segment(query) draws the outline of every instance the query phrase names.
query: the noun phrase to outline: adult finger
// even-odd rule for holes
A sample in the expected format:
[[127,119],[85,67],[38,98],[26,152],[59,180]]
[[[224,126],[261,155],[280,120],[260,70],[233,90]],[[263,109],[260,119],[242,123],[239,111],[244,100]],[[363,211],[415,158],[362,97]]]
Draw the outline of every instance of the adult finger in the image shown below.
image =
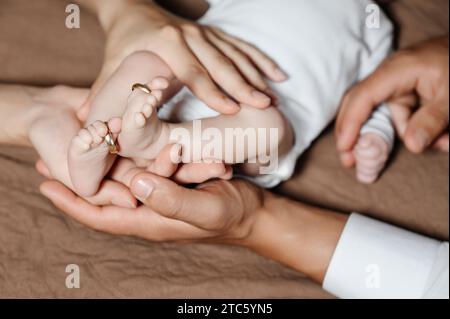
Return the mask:
[[159,176],[170,178],[179,184],[198,184],[215,178],[228,179],[232,178],[232,172],[231,168],[227,168],[223,163],[198,163],[178,164],[181,162],[182,146],[178,144],[167,145],[160,153],[155,160],[151,162],[147,169],[147,171]]
[[259,69],[255,66],[248,56],[243,53],[233,45],[221,39],[210,30],[206,30],[205,35],[210,42],[216,47],[235,64],[237,68],[244,77],[254,86],[263,92],[267,92],[270,89]]
[[52,201],[54,205],[67,215],[88,227],[99,231],[117,235],[121,235],[136,236],[147,240],[158,241],[185,241],[211,237],[213,234],[186,223],[164,217],[143,206],[136,209],[127,209],[113,206],[101,207],[93,205],[81,198],[77,196],[62,184],[55,181],[46,181],[40,187],[41,193]]
[[40,185],[40,192],[52,201],[55,206],[65,213],[79,222],[93,229],[114,234],[127,235],[132,235],[135,221],[132,219],[134,210],[122,208],[113,210],[107,210],[102,207],[91,204],[75,194],[62,184],[56,181],[47,181]]
[[224,221],[225,207],[224,203],[221,198],[208,191],[202,190],[197,190],[185,188],[168,179],[147,173],[143,173],[134,177],[130,188],[132,193],[149,208],[166,217],[183,221],[201,228],[212,230],[216,228],[220,229]]
[[352,168],[356,163],[356,159],[352,150],[347,152],[341,152],[339,155],[340,160],[342,164],[345,168]]
[[413,110],[417,102],[417,97],[414,94],[410,95],[396,99],[393,99],[388,102],[389,107],[391,111],[393,123],[399,136],[403,139],[405,133],[409,122],[411,117],[413,113]]
[[449,121],[449,113],[448,104],[446,105],[442,102],[434,102],[423,106],[414,114],[409,122],[404,138],[405,144],[409,150],[415,153],[422,153],[427,148],[441,135],[448,129]]
[[438,139],[433,146],[436,149],[440,151],[445,153],[449,153],[449,146],[450,148],[449,141],[449,134],[447,133],[438,138]]
[[[115,205],[120,207],[129,208],[135,208],[137,204],[136,198],[132,195],[129,189],[122,184],[114,181],[109,180],[105,180],[101,185],[97,193],[93,196],[85,199],[87,201],[92,204],[101,206],[106,205]],[[53,179],[52,178],[51,174],[44,162],[40,158],[36,163],[35,167],[40,174],[49,179]],[[136,175],[139,172],[135,172]]]
[[166,45],[157,52],[164,61],[170,66],[176,77],[190,89],[192,93],[212,108],[223,114],[234,114],[238,112],[240,108],[236,102],[226,96],[217,86],[213,81],[206,70],[196,58],[186,43],[181,32],[178,28],[173,27],[164,29]]
[[158,155],[155,160],[151,162],[149,166],[147,167],[147,171],[157,175],[169,178],[177,171],[179,164],[181,160],[182,150],[182,146],[179,144],[166,145]]
[[369,118],[374,109],[382,103],[387,101],[394,97],[403,96],[414,91],[418,74],[417,68],[410,63],[409,57],[401,54],[388,60],[370,76],[358,84],[349,91],[343,99],[336,123],[336,132],[338,150],[342,152],[350,151],[356,143],[361,127]]
[[49,170],[45,164],[42,160],[43,159],[40,159],[36,162],[35,167],[39,174],[40,174],[45,177],[49,179],[51,179],[53,178]]
[[254,107],[264,108],[269,106],[271,101],[270,97],[257,90],[246,81],[236,68],[229,58],[224,55],[206,40],[201,30],[195,26],[191,26],[186,33],[186,40],[188,45],[203,65],[208,71],[213,80],[219,85],[231,96],[236,100]]
[[91,197],[85,198],[91,204],[100,206],[113,205],[120,207],[129,208],[137,208],[137,201],[131,193],[128,187],[122,184],[115,181],[110,180],[106,180],[102,182],[98,191],[95,195]]
[[246,54],[257,67],[270,79],[276,82],[281,82],[287,80],[288,77],[275,62],[260,50],[254,46],[246,42],[235,37],[231,36],[220,30],[215,28],[211,31],[220,38],[232,44]]
[[226,165],[225,168],[225,172],[221,175],[216,178],[218,178],[224,180],[231,180],[233,177],[233,167],[230,165]]
[[213,179],[218,178],[226,180],[232,178],[232,172],[231,167],[227,167],[222,163],[189,163],[181,166],[178,170],[172,177],[174,181],[180,184],[199,184],[207,181]]

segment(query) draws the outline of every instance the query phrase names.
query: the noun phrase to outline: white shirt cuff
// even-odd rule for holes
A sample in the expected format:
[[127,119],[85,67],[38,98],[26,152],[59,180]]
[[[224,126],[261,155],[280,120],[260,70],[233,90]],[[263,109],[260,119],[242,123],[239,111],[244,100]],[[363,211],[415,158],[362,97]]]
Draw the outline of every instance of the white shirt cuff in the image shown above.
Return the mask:
[[[416,299],[426,297],[427,290],[430,286],[430,279],[434,277],[432,273],[435,268],[437,260],[442,260],[442,252],[446,253],[447,259],[443,274],[447,276],[446,287],[440,287],[444,295],[448,298],[448,247],[435,240],[353,213],[348,221],[342,234],[326,274],[323,285],[324,289],[340,298],[361,298],[365,299],[378,298],[382,299],[395,298],[411,298]],[[442,274],[442,267],[439,268]]]

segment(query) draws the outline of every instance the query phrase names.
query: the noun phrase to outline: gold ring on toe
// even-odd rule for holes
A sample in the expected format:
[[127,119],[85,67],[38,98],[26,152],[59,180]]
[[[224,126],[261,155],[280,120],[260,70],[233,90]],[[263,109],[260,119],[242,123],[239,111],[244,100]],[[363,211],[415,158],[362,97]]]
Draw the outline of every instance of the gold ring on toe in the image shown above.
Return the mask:
[[109,130],[108,123],[106,122],[104,123],[107,125],[108,131],[107,135],[105,137],[105,141],[108,147],[109,151],[110,154],[114,154],[114,155],[119,153],[119,148],[117,144],[114,140],[112,132]]
[[138,89],[148,94],[151,94],[152,92],[152,90],[146,85],[140,83],[136,83],[132,85],[132,91],[136,90],[137,89]]

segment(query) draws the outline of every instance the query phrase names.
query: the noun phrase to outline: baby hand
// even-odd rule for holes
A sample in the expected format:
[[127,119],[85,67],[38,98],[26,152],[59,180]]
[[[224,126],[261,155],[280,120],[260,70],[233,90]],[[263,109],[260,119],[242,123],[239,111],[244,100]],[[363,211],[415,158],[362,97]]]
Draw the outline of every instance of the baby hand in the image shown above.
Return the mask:
[[384,168],[390,152],[388,143],[379,135],[372,133],[366,133],[361,135],[354,150],[354,154],[356,161],[356,165],[357,179],[362,183],[367,184],[371,184],[375,182]]

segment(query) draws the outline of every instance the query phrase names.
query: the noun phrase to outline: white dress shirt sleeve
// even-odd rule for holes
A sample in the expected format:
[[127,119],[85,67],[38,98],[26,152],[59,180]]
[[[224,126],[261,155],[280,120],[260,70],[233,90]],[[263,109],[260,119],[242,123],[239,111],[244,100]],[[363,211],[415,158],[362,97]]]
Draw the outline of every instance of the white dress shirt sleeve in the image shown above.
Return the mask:
[[379,299],[402,298],[418,299],[425,298],[449,298],[449,245],[369,218],[354,213],[347,222],[327,271],[323,285],[324,289],[338,297],[343,298]]

